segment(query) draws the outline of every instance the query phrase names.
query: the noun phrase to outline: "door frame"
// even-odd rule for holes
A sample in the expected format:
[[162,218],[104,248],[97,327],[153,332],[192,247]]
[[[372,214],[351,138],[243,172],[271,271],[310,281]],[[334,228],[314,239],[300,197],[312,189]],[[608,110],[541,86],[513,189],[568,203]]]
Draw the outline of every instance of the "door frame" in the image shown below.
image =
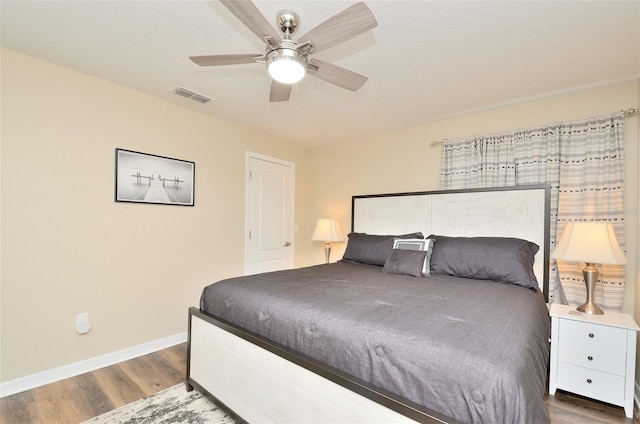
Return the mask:
[[[280,165],[287,166],[290,174],[292,195],[291,214],[292,219],[290,230],[292,235],[292,239],[295,239],[295,190],[295,163],[281,159],[253,152],[247,150],[245,161],[245,213],[244,219],[245,223],[244,240],[244,274],[248,275],[249,231],[250,231],[248,219],[249,213],[249,186],[250,182],[249,169],[250,159],[256,159]],[[293,244],[292,255],[292,264],[295,257],[295,240],[292,240]]]

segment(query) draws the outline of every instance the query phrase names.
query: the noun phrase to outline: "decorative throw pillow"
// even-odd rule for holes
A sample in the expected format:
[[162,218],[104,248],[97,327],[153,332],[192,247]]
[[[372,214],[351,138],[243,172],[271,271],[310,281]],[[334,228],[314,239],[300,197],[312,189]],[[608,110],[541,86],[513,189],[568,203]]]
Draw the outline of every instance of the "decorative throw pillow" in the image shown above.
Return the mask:
[[371,235],[364,233],[350,233],[348,236],[348,243],[343,258],[344,261],[362,263],[366,264],[383,266],[389,253],[393,248],[395,238],[409,239],[424,238],[421,232],[402,235]]
[[421,277],[425,259],[427,252],[422,250],[392,249],[386,260],[382,270],[384,273],[410,275],[416,277]]
[[417,250],[423,251],[427,252],[425,258],[422,271],[423,276],[430,276],[430,261],[432,254],[435,239],[395,239],[393,247],[394,249]]
[[539,245],[522,239],[497,237],[451,237],[431,235],[427,238],[436,240],[431,258],[430,265],[431,273],[452,275],[460,277],[487,280],[513,284],[534,289],[539,287],[533,268],[535,256],[539,249]]

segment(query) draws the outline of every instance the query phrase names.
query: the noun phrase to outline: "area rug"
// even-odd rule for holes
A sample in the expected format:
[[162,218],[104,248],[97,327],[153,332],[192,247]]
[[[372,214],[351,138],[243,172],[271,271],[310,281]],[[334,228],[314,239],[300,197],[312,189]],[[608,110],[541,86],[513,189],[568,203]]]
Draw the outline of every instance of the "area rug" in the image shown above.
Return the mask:
[[179,384],[145,398],[129,404],[86,421],[82,424],[205,424],[232,424],[236,422],[214,403],[196,390],[187,393],[184,384]]

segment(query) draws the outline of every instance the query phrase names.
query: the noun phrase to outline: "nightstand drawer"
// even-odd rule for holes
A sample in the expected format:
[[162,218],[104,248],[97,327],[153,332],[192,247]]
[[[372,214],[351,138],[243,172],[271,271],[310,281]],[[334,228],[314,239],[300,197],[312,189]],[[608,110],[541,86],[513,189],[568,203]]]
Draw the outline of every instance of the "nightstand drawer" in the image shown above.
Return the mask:
[[570,341],[565,341],[558,346],[558,361],[568,363],[617,375],[624,376],[626,368],[626,349],[612,348],[606,348],[598,346],[589,346],[581,343],[577,343]]
[[624,401],[625,378],[621,376],[606,373],[565,363],[558,369],[558,387],[572,392],[578,394],[602,400],[609,403],[620,404]]
[[591,346],[598,346],[612,350],[626,350],[626,338],[627,332],[625,329],[608,326],[570,320],[560,320],[559,337],[562,341],[566,340]]

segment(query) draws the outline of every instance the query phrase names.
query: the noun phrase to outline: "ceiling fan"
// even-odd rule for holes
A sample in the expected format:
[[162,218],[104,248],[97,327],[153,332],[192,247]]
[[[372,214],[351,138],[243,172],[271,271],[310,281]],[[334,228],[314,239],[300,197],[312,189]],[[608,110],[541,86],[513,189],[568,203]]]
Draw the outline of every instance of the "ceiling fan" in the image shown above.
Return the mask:
[[332,84],[353,91],[360,89],[367,80],[366,77],[341,67],[309,57],[313,54],[344,42],[376,27],[377,21],[368,7],[362,2],[356,3],[323,22],[295,41],[290,38],[297,26],[299,19],[295,13],[289,10],[284,10],[278,13],[278,24],[284,36],[280,36],[252,2],[248,0],[219,0],[228,9],[246,26],[266,43],[265,54],[236,54],[193,56],[189,58],[199,66],[216,66],[253,63],[265,63],[272,80],[270,95],[270,102],[279,102],[289,100],[292,84],[302,79],[306,72]]

